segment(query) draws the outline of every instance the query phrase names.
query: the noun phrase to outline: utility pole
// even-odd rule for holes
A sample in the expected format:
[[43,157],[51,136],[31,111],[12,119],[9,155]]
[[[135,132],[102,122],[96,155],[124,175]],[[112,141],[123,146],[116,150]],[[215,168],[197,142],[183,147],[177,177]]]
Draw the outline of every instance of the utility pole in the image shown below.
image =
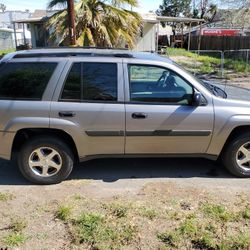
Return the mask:
[[74,4],[74,0],[67,0],[68,15],[69,29],[69,35],[70,45],[76,45],[76,41],[75,26],[75,17]]

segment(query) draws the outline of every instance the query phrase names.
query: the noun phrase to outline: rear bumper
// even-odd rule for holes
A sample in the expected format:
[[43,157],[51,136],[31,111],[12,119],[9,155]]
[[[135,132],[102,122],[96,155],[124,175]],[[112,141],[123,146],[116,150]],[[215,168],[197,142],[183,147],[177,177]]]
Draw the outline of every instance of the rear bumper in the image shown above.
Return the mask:
[[0,158],[7,159],[5,160],[10,160],[11,158],[12,146],[15,135],[15,132],[5,132],[1,131],[0,134]]

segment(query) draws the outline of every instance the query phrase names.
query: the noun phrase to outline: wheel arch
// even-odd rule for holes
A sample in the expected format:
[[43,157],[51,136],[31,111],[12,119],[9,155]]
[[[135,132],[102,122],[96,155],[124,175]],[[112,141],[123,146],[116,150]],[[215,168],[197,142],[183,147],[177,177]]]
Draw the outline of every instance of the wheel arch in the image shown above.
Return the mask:
[[233,129],[229,135],[223,146],[219,156],[221,156],[225,151],[225,150],[230,142],[236,137],[237,137],[245,133],[246,133],[250,132],[250,125],[240,125],[242,126],[238,126]]
[[11,155],[11,159],[13,159],[16,157],[17,153],[28,139],[29,139],[36,136],[51,136],[63,141],[64,142],[68,145],[72,151],[74,158],[75,163],[79,163],[79,156],[77,148],[74,140],[68,133],[63,130],[50,128],[29,128],[25,129],[21,129],[16,132],[12,145]]

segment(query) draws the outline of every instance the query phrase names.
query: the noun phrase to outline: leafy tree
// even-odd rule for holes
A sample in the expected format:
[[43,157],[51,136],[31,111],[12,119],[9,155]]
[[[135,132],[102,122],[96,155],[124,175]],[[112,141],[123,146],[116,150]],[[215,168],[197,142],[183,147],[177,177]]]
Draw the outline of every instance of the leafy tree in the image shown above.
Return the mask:
[[209,22],[212,22],[214,18],[217,13],[218,9],[216,4],[215,4],[210,0],[201,0],[197,2],[194,0],[193,5],[193,18],[199,18],[204,19]]
[[161,4],[156,12],[157,15],[162,16],[180,17],[181,16],[190,16],[190,8],[191,0],[163,0],[162,6]]
[[231,28],[235,28],[248,29],[250,28],[250,0],[236,0],[238,1],[232,0],[221,0],[222,5],[227,7],[227,9],[224,9],[221,13],[221,20],[230,25]]
[[0,4],[0,8],[1,12],[5,12],[6,8],[6,5],[5,5],[1,3]]
[[[160,16],[168,16],[175,17],[186,16],[190,16],[191,7],[190,9],[191,0],[163,0],[162,6],[161,4],[156,12],[157,15]],[[173,22],[169,24],[173,27],[172,28],[173,35],[175,35],[177,25]],[[167,23],[165,22],[161,22],[162,26],[165,27]]]

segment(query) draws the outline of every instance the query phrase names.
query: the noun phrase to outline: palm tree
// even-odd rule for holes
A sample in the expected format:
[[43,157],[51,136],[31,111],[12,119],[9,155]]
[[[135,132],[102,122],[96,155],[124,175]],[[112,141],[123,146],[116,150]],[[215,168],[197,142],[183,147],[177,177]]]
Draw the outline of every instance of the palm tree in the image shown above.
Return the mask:
[[75,21],[74,4],[74,0],[51,0],[51,2],[49,2],[48,8],[53,8],[54,6],[61,5],[63,6],[67,4],[67,9],[68,21],[69,35],[70,45],[74,45],[76,44],[75,29]]
[[[108,2],[104,0],[79,0],[79,2],[75,3],[75,7],[76,39],[77,45],[86,46],[93,46],[112,47],[125,46],[126,44],[131,48],[133,47],[136,38],[140,30],[142,23],[141,17],[138,13],[119,7],[124,4],[128,4],[132,6],[137,6],[137,0],[111,0]],[[55,14],[49,19],[48,24],[49,27],[53,27],[50,37],[51,42],[56,40],[59,44],[68,45],[69,43],[69,34],[67,20],[67,11],[64,9]],[[49,5],[50,7],[55,6],[52,2],[64,4],[68,1],[66,0],[52,0]]]

